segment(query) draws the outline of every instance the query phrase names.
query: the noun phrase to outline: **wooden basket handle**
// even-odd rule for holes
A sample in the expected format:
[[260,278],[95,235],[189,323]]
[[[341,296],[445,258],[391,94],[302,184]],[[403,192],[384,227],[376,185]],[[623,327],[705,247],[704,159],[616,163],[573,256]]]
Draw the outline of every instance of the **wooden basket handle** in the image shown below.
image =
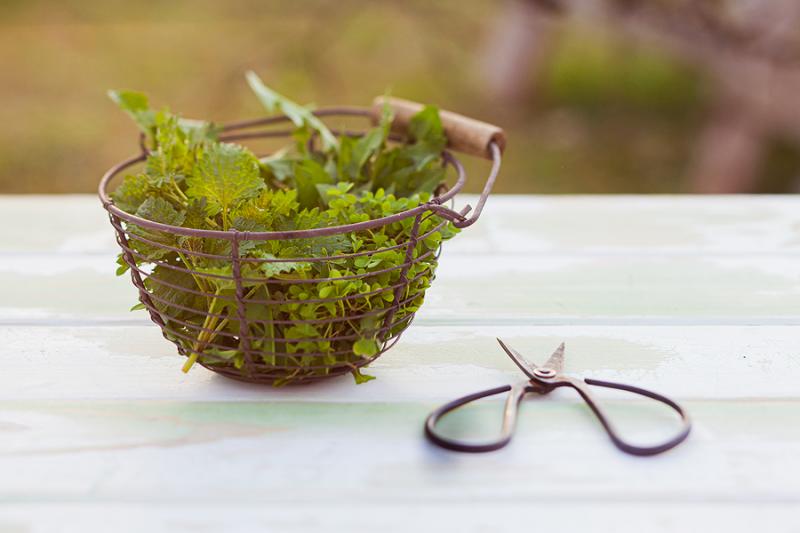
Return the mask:
[[[491,143],[495,142],[502,153],[505,147],[506,140],[504,131],[499,127],[445,110],[440,110],[440,116],[445,133],[448,139],[448,146],[453,150],[467,154],[492,159]],[[384,104],[387,100],[394,113],[394,120],[392,126],[392,130],[398,133],[405,133],[412,116],[424,108],[422,104],[399,98],[380,96],[374,99],[371,111],[372,118],[375,123],[379,121]]]

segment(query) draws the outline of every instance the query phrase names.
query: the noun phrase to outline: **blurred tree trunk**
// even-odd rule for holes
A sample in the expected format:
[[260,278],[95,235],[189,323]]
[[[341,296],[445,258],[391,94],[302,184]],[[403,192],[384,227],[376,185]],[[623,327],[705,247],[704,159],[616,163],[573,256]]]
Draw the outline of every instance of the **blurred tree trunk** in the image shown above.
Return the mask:
[[710,76],[715,91],[713,108],[697,140],[689,178],[691,189],[696,192],[730,193],[755,191],[766,142],[772,136],[793,138],[800,143],[800,1],[739,0],[732,2],[615,0],[559,2],[555,0],[514,0],[504,3],[486,52],[483,70],[492,96],[513,102],[522,98],[537,67],[543,62],[551,30],[547,19],[557,13],[586,18],[596,25],[598,17],[616,32],[622,32],[631,38],[651,43],[698,67]]
[[655,43],[686,61],[696,65],[709,75],[713,84],[713,106],[706,125],[697,140],[689,180],[692,192],[711,193],[756,192],[758,187],[758,175],[768,139],[775,135],[793,138],[800,144],[800,108],[796,104],[800,88],[800,58],[797,54],[800,23],[800,2],[744,0],[738,3],[709,3],[680,0],[664,3],[649,3],[629,0],[625,2],[612,2],[609,19],[632,36]]
[[486,88],[493,97],[512,104],[518,103],[528,97],[528,90],[546,55],[551,34],[552,21],[550,15],[554,10],[539,3],[528,0],[508,0],[504,2],[498,2],[498,15],[493,25],[481,59],[481,69]]
[[701,193],[718,194],[756,191],[758,172],[765,144],[761,130],[746,112],[731,106],[720,106],[711,116],[696,142],[693,157],[693,161],[689,174],[692,192]]

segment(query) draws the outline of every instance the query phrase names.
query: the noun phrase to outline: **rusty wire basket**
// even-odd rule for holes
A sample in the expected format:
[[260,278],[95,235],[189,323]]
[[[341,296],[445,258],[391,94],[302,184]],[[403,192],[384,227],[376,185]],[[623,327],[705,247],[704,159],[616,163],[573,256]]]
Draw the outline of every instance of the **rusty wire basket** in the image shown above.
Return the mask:
[[[465,186],[466,174],[462,164],[447,149],[443,154],[444,163],[457,175],[453,186],[441,186],[429,201],[395,215],[344,225],[302,230],[260,232],[203,230],[163,224],[132,215],[116,206],[109,194],[109,183],[122,172],[143,162],[148,153],[142,142],[142,153],[108,169],[99,186],[99,195],[116,232],[116,238],[142,304],[167,339],[177,346],[179,353],[220,374],[240,380],[269,384],[304,383],[359,370],[393,346],[414,318],[435,271],[441,242],[431,246],[429,237],[449,224],[461,229],[474,223],[479,217],[499,171],[505,141],[502,129],[443,110],[440,115],[448,141],[448,149],[489,159],[493,164],[474,210],[468,205],[459,211],[452,209],[453,198]],[[255,241],[290,240],[294,242],[336,235],[352,236],[391,225],[402,238],[387,248],[333,255],[314,255],[286,258],[257,258],[247,256],[248,243]],[[319,265],[366,264],[383,251],[402,250],[403,263],[358,269],[356,274],[305,279],[253,278],[254,267],[267,263],[315,263]],[[198,285],[171,282],[169,276],[153,277],[155,268],[230,284],[227,296],[217,295],[218,304],[203,312],[196,307],[161,298],[164,290],[178,291],[184,299],[212,297]],[[229,124],[221,128],[220,141],[229,141],[291,136],[291,130],[274,128],[289,120],[284,115]],[[165,260],[141,262],[140,246],[154,247],[182,257],[195,256],[232,265],[232,276],[193,271],[187,262]],[[410,118],[422,105],[394,98],[388,100],[395,113],[390,139],[401,143]],[[377,123],[384,99],[378,98],[372,108],[348,107],[324,108],[314,112],[319,117],[362,117]],[[352,282],[360,287],[355,293],[308,300],[304,284],[343,284]],[[225,253],[212,254],[173,244],[165,236],[214,240]],[[297,305],[315,305],[317,310],[306,320],[286,320],[284,311]],[[356,354],[353,342],[370,334],[378,344],[377,352],[368,356]],[[325,311],[327,305],[346,306],[351,312],[342,317]],[[383,296],[392,305],[370,310],[369,299]],[[264,285],[263,295],[248,289],[255,283]],[[363,330],[363,324],[372,324],[370,331]],[[218,327],[223,321],[228,326],[223,331]],[[353,328],[354,322],[361,325],[360,331]]]

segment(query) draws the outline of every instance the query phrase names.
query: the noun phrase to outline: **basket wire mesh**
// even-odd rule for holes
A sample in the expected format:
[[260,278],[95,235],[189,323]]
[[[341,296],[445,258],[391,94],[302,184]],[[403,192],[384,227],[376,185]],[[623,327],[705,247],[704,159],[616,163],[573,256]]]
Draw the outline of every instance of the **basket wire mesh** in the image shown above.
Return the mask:
[[[179,353],[222,375],[241,380],[269,384],[305,383],[357,370],[373,361],[396,343],[412,321],[434,276],[445,226],[465,227],[476,221],[500,168],[500,147],[494,142],[487,147],[493,162],[484,190],[470,217],[470,206],[458,212],[447,206],[467,182],[463,165],[447,150],[443,161],[458,175],[452,187],[441,186],[429,201],[395,215],[345,225],[301,230],[261,232],[201,230],[158,223],[123,211],[108,197],[109,182],[121,172],[146,160],[147,150],[142,141],[142,153],[111,168],[102,179],[99,191],[141,303],[167,339],[176,345]],[[336,238],[364,235],[380,227],[393,237],[386,246],[370,250],[329,255],[314,253],[310,244],[321,237]],[[227,142],[292,135],[290,130],[248,130],[280,124],[288,119],[281,116],[224,125],[220,139]],[[247,254],[254,242],[289,241],[308,253],[294,257],[257,257]],[[280,273],[284,265],[313,265],[325,275],[306,279],[277,275],[265,276],[264,271]],[[373,116],[368,108],[345,108],[318,109],[317,116]],[[373,355],[357,355],[353,344],[365,336],[374,338],[379,347]],[[196,258],[231,269],[217,271],[193,268]],[[385,265],[382,252],[402,251],[403,262]],[[328,297],[308,298],[319,291],[303,290],[311,284],[328,287]],[[288,311],[301,309],[304,319],[287,319]],[[341,276],[339,268],[356,273]],[[359,132],[337,132],[356,136]]]

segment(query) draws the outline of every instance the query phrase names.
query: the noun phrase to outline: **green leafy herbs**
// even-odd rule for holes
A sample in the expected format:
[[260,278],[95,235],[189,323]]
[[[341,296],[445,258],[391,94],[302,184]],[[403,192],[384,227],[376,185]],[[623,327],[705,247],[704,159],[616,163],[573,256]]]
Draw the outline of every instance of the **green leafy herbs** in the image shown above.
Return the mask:
[[280,113],[288,117],[299,130],[311,129],[320,135],[325,150],[334,150],[339,146],[336,138],[318,117],[312,114],[310,110],[295,103],[266,86],[254,72],[250,71],[245,74],[249,85],[268,113]]
[[[384,343],[407,327],[434,275],[437,249],[457,230],[430,211],[420,216],[411,266],[403,267],[415,221],[413,216],[368,230],[308,238],[258,241],[246,240],[238,242],[240,285],[235,284],[232,243],[229,239],[199,238],[127,224],[127,232],[131,253],[118,259],[118,275],[134,266],[166,334],[188,358],[184,370],[199,360],[203,365],[234,367],[246,372],[246,362],[270,373],[276,386],[330,373],[332,368],[350,370],[358,384],[373,379],[358,369],[383,348]],[[218,129],[209,122],[185,120],[165,110],[153,111],[144,95],[127,91],[110,91],[111,99],[132,117],[144,134],[149,153],[142,172],[126,175],[111,197],[119,208],[145,219],[173,226],[211,230],[254,232],[315,229],[373,220],[409,210],[427,202],[446,176],[441,156],[446,141],[436,108],[426,106],[411,122],[407,143],[388,144],[391,111],[385,108],[380,124],[362,136],[335,135],[310,111],[265,86],[255,74],[248,73],[247,80],[267,111],[285,114],[295,126],[293,144],[260,159],[245,146],[218,141]],[[236,291],[245,299],[240,310]]]
[[238,145],[225,143],[215,143],[209,145],[196,163],[192,173],[186,179],[186,196],[190,199],[205,202],[206,214],[210,217],[220,216],[223,230],[230,229],[230,215],[243,204],[259,195],[260,191],[266,188],[266,184],[260,175],[259,161],[250,151]]

